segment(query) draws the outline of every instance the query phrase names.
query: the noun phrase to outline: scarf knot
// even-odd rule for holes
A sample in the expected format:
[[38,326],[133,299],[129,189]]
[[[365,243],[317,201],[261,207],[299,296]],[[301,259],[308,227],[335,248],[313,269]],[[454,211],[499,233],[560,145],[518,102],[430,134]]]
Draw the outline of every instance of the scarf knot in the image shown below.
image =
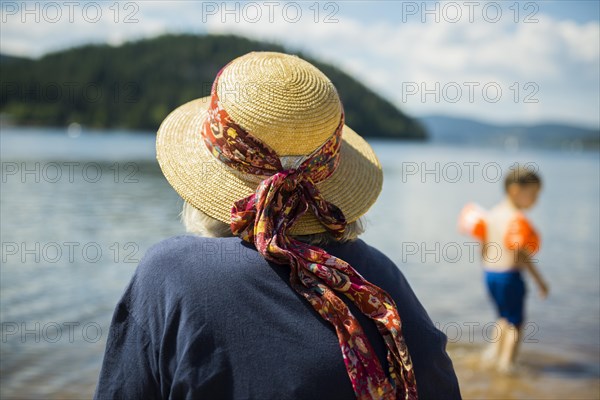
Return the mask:
[[261,182],[254,193],[249,196],[234,203],[231,212],[231,229],[233,234],[248,242],[253,243],[262,254],[272,261],[276,261],[266,249],[275,237],[287,246],[291,243],[288,236],[289,230],[300,217],[310,210],[329,232],[336,237],[343,235],[346,225],[346,220],[341,210],[333,204],[325,200],[308,174],[302,169],[290,169],[275,173]]

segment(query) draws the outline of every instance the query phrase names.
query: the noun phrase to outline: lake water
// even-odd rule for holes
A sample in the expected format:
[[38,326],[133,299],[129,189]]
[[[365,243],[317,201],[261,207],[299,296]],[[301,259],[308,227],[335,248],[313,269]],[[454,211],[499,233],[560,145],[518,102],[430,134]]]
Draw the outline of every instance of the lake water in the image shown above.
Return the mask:
[[[153,135],[112,132],[105,134],[85,132],[75,138],[67,135],[64,130],[3,128],[0,137],[2,168],[0,203],[2,257],[0,271],[2,339],[0,345],[0,398],[79,398],[91,396],[98,372],[112,311],[139,260],[150,245],[184,230],[177,219],[182,202],[162,176],[154,158],[154,139]],[[482,284],[481,268],[470,239],[456,233],[456,216],[466,202],[473,201],[490,208],[503,197],[499,173],[519,161],[540,169],[544,182],[539,204],[528,214],[542,236],[542,249],[538,256],[539,268],[551,285],[551,295],[545,302],[539,299],[530,283],[527,309],[526,349],[567,357],[585,366],[586,374],[598,377],[600,350],[600,166],[599,153],[525,149],[508,151],[486,148],[371,141],[384,167],[385,181],[382,196],[367,215],[368,228],[363,238],[389,255],[403,271],[432,318],[452,341],[462,344],[486,342],[493,334],[494,314]]]

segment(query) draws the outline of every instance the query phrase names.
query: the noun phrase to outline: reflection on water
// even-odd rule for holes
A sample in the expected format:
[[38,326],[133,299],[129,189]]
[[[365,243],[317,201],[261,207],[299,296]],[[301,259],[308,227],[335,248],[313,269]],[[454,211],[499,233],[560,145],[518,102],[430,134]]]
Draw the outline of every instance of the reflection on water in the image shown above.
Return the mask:
[[500,374],[482,365],[480,358],[482,347],[476,345],[460,344],[449,346],[449,352],[452,358],[461,385],[462,395],[466,399],[594,399],[599,397],[600,391],[599,368],[597,362],[572,361],[565,356],[547,351],[541,352],[526,348],[520,355],[519,369],[511,375]]
[[[2,163],[1,208],[2,263],[0,271],[2,337],[0,364],[2,398],[86,397],[93,391],[112,310],[140,258],[150,245],[166,237],[183,232],[177,217],[182,203],[163,178],[154,159],[154,138],[150,135],[132,135],[114,132],[109,135],[83,134],[69,138],[64,131],[4,129],[0,135]],[[600,351],[599,332],[599,165],[598,153],[577,153],[525,150],[509,153],[489,149],[381,142],[372,142],[384,166],[385,180],[382,196],[368,215],[368,231],[363,238],[383,250],[400,266],[437,325],[447,334],[452,345],[486,342],[494,315],[483,288],[478,260],[468,238],[459,236],[455,231],[456,215],[465,202],[473,200],[489,208],[503,195],[498,172],[516,162],[528,162],[539,167],[544,183],[541,199],[530,217],[542,233],[543,247],[538,257],[541,270],[551,285],[551,296],[545,303],[537,299],[532,286],[527,304],[530,340],[523,347],[542,354],[561,354],[562,365],[549,363],[535,369],[546,378],[562,374],[598,381],[598,370],[586,367],[597,363]],[[469,366],[459,373],[464,390],[476,397],[485,391],[484,381],[468,377]],[[484,388],[470,393],[465,385]],[[457,369],[465,365],[459,351]]]

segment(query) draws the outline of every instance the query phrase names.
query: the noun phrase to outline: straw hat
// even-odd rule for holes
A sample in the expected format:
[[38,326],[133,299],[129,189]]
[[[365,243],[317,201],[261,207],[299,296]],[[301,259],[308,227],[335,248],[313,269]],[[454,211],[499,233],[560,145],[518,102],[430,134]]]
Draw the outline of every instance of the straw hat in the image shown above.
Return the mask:
[[[340,122],[342,106],[335,88],[328,78],[314,66],[296,56],[272,52],[252,52],[236,59],[226,66],[219,77],[216,90],[223,107],[240,127],[265,143],[278,153],[285,169],[300,165],[301,161],[330,138]],[[208,151],[202,137],[202,124],[206,116],[211,96],[191,101],[175,109],[162,123],[157,134],[157,159],[167,180],[184,200],[211,217],[229,224],[232,203],[253,194],[262,178],[240,172],[222,163]],[[327,179],[316,184],[325,199],[339,207],[349,223],[355,221],[366,212],[375,201],[381,190],[383,177],[380,163],[370,146],[348,126],[343,127],[339,166]],[[308,211],[291,229],[291,234],[300,235],[324,232],[326,228]]]

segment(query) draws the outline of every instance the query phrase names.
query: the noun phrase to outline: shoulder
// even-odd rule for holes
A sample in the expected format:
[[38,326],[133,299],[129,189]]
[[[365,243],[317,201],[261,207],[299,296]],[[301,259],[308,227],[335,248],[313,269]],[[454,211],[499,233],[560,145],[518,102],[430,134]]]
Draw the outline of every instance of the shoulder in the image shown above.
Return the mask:
[[325,250],[347,262],[357,269],[367,272],[399,271],[393,261],[382,252],[376,248],[368,244],[360,238],[353,241],[342,243],[337,243],[326,246]]
[[141,264],[146,264],[151,265],[160,262],[172,262],[181,260],[184,256],[190,252],[199,253],[197,252],[204,253],[211,244],[217,240],[213,238],[207,238],[194,235],[179,235],[165,239],[153,245],[148,249],[141,262]]
[[520,211],[516,211],[511,217],[508,224],[505,237],[505,246],[512,250],[525,249],[532,253],[534,253],[538,251],[540,244],[540,239],[538,234],[524,214]]
[[351,242],[329,246],[325,250],[347,262],[368,281],[378,286],[387,291],[394,297],[404,299],[408,297],[412,299],[414,295],[410,286],[400,269],[388,256],[374,246],[368,244],[360,238]]
[[330,246],[334,251],[337,249],[345,249],[345,251],[351,254],[367,257],[375,257],[381,261],[385,263],[393,263],[385,254],[375,247],[367,243],[361,239],[357,239],[355,240],[343,243],[336,243]]
[[530,222],[526,216],[522,211],[515,211],[511,219],[511,223],[525,228],[532,229],[532,226]]
[[158,278],[166,275],[174,270],[176,270],[185,265],[188,260],[192,258],[192,254],[203,254],[207,241],[201,237],[189,235],[180,235],[165,239],[151,246],[146,252],[139,264],[134,275],[134,279],[151,281],[154,278]]
[[163,269],[167,267],[170,269],[191,265],[209,265],[233,262],[242,258],[248,260],[256,258],[256,251],[253,246],[245,244],[241,239],[236,237],[220,238],[216,238],[202,237],[194,235],[180,235],[165,239],[155,244],[149,248],[140,263],[138,269],[149,272],[158,268]]
[[507,235],[520,235],[524,236],[535,235],[535,230],[530,222],[524,214],[524,213],[520,211],[515,211],[510,217],[508,222],[507,231]]
[[200,299],[208,304],[218,303],[229,296],[213,294],[224,293],[221,288],[239,286],[251,272],[266,263],[257,253],[253,247],[243,243],[240,238],[208,238],[191,235],[180,235],[160,241],[149,248],[139,263],[120,302],[151,332],[158,336],[165,318],[180,313],[193,313]]
[[210,238],[193,235],[179,235],[162,240],[149,248],[138,265],[132,281],[138,288],[142,288],[147,292],[167,291],[175,293],[193,285],[199,288],[207,287],[216,282],[222,282],[228,279],[234,279],[258,263],[265,263],[253,246],[247,244],[237,237],[223,238]]

